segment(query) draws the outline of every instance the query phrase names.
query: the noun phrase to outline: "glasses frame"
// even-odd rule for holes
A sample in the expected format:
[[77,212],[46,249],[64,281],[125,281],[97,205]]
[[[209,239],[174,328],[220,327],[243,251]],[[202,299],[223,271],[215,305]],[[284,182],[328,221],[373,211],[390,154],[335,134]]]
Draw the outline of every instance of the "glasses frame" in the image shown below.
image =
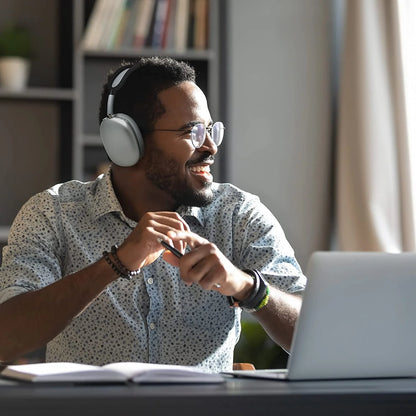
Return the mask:
[[214,143],[217,147],[221,145],[223,139],[223,135],[219,144],[218,144],[213,140],[212,136],[212,132],[214,127],[217,123],[221,123],[221,127],[224,132],[225,128],[225,127],[223,123],[219,121],[218,121],[207,127],[202,123],[197,123],[192,126],[179,129],[157,129],[147,130],[147,132],[157,131],[178,132],[187,133],[188,131],[191,136],[191,141],[194,147],[197,149],[203,146],[205,140],[199,145],[198,146],[196,142],[195,144],[195,139],[193,138],[193,134],[197,135],[196,134],[193,130],[199,126],[202,125],[205,131],[204,138],[205,138],[207,133],[208,133],[210,138]]

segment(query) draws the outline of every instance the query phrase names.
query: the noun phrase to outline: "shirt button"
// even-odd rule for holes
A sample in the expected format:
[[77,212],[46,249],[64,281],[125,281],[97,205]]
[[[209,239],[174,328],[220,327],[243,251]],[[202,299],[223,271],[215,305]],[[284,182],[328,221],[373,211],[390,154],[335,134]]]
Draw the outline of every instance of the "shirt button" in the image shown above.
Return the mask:
[[150,278],[147,280],[148,284],[151,284],[149,285],[153,284],[153,278]]
[[151,328],[149,329],[153,329],[151,330],[155,329],[156,325],[152,322],[153,323],[150,323],[149,327]]

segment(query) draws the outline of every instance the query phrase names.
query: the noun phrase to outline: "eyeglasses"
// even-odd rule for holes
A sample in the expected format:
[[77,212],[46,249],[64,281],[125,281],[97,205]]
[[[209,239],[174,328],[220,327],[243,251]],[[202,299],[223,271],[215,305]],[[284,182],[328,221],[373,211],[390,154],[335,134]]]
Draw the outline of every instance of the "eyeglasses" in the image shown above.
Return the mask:
[[162,131],[183,132],[183,134],[190,134],[191,139],[192,143],[195,148],[200,148],[204,144],[206,137],[207,132],[212,140],[218,147],[222,142],[225,128],[222,122],[216,122],[211,126],[206,127],[203,123],[198,123],[194,125],[189,129],[185,128],[181,129],[154,129],[151,131]]

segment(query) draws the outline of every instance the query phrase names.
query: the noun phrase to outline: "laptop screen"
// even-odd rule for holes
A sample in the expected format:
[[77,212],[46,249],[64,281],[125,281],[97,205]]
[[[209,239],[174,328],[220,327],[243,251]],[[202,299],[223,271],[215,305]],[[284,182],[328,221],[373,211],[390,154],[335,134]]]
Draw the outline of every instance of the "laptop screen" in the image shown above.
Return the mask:
[[306,273],[308,280],[304,295],[301,311],[297,324],[288,364],[288,379],[332,379],[416,376],[416,362],[415,358],[416,344],[416,303],[414,299],[416,292],[416,253],[402,253],[398,254],[374,252],[316,252],[311,256]]

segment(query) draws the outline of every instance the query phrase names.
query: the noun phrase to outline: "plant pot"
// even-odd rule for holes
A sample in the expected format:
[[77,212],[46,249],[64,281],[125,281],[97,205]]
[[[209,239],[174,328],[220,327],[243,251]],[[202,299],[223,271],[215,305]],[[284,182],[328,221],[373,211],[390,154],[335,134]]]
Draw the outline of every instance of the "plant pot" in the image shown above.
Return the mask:
[[19,57],[0,57],[0,87],[6,89],[14,91],[20,91],[26,88],[28,80],[30,68],[30,61],[27,59]]

